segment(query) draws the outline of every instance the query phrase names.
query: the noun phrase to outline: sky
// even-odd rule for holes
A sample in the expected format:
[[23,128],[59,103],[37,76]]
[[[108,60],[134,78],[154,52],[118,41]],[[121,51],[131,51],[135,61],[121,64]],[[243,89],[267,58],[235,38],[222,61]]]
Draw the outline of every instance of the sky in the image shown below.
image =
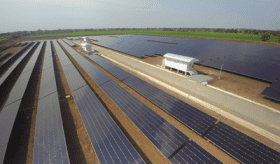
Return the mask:
[[105,28],[180,28],[241,28],[269,30],[280,29],[280,0],[176,0],[172,1],[168,0],[56,0],[1,0],[0,13],[0,33],[20,31],[34,31],[39,29],[44,30],[67,29]]

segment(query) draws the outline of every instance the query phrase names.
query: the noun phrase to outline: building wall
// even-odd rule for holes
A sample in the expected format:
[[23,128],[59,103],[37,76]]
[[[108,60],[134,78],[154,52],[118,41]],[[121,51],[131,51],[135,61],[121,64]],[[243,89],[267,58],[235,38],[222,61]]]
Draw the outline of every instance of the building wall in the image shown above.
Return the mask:
[[182,61],[171,60],[167,58],[165,60],[165,66],[177,69],[185,72],[193,70],[191,66],[191,63],[182,62]]

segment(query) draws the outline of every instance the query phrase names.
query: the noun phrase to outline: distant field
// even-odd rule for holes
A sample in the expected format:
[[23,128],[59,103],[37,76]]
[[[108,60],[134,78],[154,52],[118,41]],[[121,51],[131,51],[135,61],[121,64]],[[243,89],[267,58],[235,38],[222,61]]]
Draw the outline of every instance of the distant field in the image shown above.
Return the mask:
[[[78,35],[89,35],[108,34],[135,34],[150,35],[169,36],[188,37],[198,37],[211,38],[230,39],[240,40],[255,41],[261,41],[260,37],[262,36],[260,35],[249,34],[231,33],[224,33],[204,32],[179,32],[159,31],[138,31],[134,30],[130,31],[128,30],[126,31],[88,31],[69,33],[62,33],[45,35],[41,35],[31,36],[34,37],[38,37],[57,36]],[[270,38],[271,37],[269,41],[266,42],[273,42],[278,41],[277,36],[272,36],[271,34]]]

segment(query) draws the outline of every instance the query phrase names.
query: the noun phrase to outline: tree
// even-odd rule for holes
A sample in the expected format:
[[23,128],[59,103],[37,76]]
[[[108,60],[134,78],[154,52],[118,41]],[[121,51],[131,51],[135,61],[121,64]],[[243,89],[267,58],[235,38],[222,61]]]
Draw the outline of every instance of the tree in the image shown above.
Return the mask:
[[265,33],[261,35],[263,36],[260,38],[262,41],[268,41],[270,39],[270,35],[267,33]]
[[278,38],[276,39],[278,39],[278,43],[280,43],[280,34],[278,34]]

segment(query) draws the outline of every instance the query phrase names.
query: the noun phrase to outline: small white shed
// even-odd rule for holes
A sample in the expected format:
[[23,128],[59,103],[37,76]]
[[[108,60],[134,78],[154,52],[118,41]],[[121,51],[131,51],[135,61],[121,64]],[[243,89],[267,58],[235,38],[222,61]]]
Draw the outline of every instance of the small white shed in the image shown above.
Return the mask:
[[81,44],[84,51],[88,52],[92,52],[92,45],[84,42],[84,43]]
[[185,72],[186,75],[187,73],[187,72],[192,75],[197,74],[198,74],[198,72],[194,70],[193,70],[192,66],[194,63],[195,62],[199,61],[198,59],[190,57],[184,56],[179,55],[170,53],[167,53],[164,55],[165,59],[165,67],[173,68],[177,69],[178,72],[179,70]]

